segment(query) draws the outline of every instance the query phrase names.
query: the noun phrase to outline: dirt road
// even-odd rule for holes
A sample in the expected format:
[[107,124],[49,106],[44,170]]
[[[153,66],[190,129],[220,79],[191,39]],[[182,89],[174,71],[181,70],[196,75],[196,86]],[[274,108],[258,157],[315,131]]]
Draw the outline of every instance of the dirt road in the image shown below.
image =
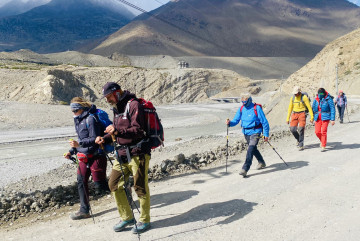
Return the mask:
[[[358,186],[360,182],[359,148],[360,144],[360,113],[351,116],[353,123],[338,124],[329,128],[327,152],[320,152],[319,143],[312,130],[307,132],[305,141],[306,149],[300,153],[295,146],[295,140],[290,136],[272,143],[290,167],[284,165],[273,150],[269,148],[262,149],[268,168],[261,170],[255,170],[253,165],[248,178],[242,178],[238,173],[244,160],[244,156],[230,160],[227,176],[223,164],[198,173],[180,175],[167,180],[150,184],[152,199],[151,209],[152,229],[141,235],[141,240],[355,240],[360,240],[360,194]],[[137,240],[137,236],[127,230],[120,233],[113,232],[112,227],[119,219],[113,200],[105,197],[99,201],[93,201],[92,205],[96,223],[94,225],[91,219],[80,221],[73,221],[68,218],[69,212],[76,210],[75,206],[70,210],[60,210],[52,217],[28,223],[24,227],[12,228],[8,231],[4,228],[0,232],[2,240]]]

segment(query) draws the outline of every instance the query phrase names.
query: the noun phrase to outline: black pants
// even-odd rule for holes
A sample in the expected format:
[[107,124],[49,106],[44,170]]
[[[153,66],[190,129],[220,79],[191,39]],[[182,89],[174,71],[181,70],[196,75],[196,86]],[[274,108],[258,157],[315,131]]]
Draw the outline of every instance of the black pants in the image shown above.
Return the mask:
[[343,119],[346,106],[345,105],[341,106],[337,105],[338,113],[339,111],[340,122],[343,122]]
[[261,163],[265,164],[265,162],[262,156],[257,148],[257,145],[259,141],[260,137],[260,133],[256,134],[250,135],[245,135],[245,138],[249,146],[248,147],[246,158],[245,162],[242,168],[244,170],[247,172],[252,164],[252,161],[254,155],[260,164]]

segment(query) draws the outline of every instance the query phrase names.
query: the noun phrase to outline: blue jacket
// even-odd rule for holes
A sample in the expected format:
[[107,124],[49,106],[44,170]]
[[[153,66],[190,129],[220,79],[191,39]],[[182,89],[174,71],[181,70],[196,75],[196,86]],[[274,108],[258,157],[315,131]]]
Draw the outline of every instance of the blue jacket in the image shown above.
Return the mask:
[[313,102],[312,107],[314,114],[314,121],[317,121],[319,118],[319,102],[320,102],[321,118],[322,121],[327,120],[335,121],[335,106],[332,98],[327,92],[325,96],[321,101],[319,101],[318,95],[316,98]]
[[[254,103],[250,103],[242,108],[240,107],[237,112],[234,118],[230,122],[229,126],[231,127],[235,126],[241,121],[242,132],[246,135],[252,135],[257,133],[261,133],[263,132],[264,137],[269,137],[269,131],[270,129],[269,124],[261,107],[257,104],[256,108],[258,116],[256,116],[254,109]],[[262,127],[256,129],[261,123]]]
[[95,119],[97,118],[93,115],[89,115],[96,113],[96,106],[92,105],[89,110],[85,110],[82,114],[74,118],[75,128],[78,136],[78,140],[80,147],[70,150],[71,155],[76,153],[74,152],[80,152],[86,154],[94,154],[99,150],[99,145],[95,144],[95,140],[97,136],[102,136],[103,128],[100,121]]

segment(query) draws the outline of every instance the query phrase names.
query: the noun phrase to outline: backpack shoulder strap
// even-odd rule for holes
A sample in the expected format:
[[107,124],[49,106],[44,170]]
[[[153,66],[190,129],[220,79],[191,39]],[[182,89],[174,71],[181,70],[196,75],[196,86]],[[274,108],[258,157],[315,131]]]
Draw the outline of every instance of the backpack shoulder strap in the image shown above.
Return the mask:
[[89,128],[89,118],[92,116],[95,120],[95,122],[98,122],[98,120],[95,116],[95,114],[91,114],[91,112],[86,118],[86,127]]
[[254,103],[254,112],[257,117],[258,117],[257,109],[257,105],[259,104]]
[[244,106],[242,105],[240,109],[240,113],[242,113],[242,110]]

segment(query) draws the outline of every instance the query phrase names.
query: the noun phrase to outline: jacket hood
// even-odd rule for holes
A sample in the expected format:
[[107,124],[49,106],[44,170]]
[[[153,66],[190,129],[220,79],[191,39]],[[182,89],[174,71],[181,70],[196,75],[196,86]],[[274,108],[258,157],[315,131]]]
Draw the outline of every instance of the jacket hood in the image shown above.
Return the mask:
[[131,93],[128,91],[124,91],[122,96],[120,100],[118,101],[117,106],[117,111],[114,107],[113,111],[119,113],[123,113],[125,110],[126,105],[129,100],[137,98],[136,97],[136,95],[132,93]]
[[91,113],[92,114],[96,113],[96,109],[97,111],[96,105],[91,105],[91,107],[87,109],[84,109],[83,113],[77,117],[76,117],[77,119],[81,120],[86,117]]

